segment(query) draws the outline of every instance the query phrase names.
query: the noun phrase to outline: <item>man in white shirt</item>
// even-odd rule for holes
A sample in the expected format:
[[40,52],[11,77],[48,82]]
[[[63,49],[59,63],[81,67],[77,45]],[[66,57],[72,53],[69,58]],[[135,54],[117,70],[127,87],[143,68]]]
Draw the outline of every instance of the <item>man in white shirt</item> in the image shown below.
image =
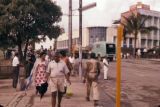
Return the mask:
[[[73,68],[75,62],[75,58],[72,53],[69,58],[69,62],[70,62]],[[71,73],[73,75],[75,75],[75,72],[72,68]]]
[[63,61],[60,60],[60,55],[59,53],[55,53],[54,60],[55,61],[51,61],[48,66],[47,73],[47,77],[50,77],[50,81],[49,84],[51,89],[52,97],[52,107],[56,107],[56,98],[58,93],[58,107],[61,107],[61,102],[63,95],[64,91],[65,91],[64,87],[65,83],[64,85],[65,78],[70,84],[69,75],[68,76],[69,71],[66,65]]
[[141,50],[139,49],[138,48],[137,52],[138,60],[141,56]]
[[14,88],[15,88],[16,90],[18,81],[19,71],[19,67],[20,61],[19,63],[18,53],[15,53],[15,55],[12,62],[13,72],[13,85],[12,83],[13,87]]
[[103,66],[104,74],[104,78],[106,81],[108,72],[108,67],[109,63],[108,62],[107,57],[108,56],[104,57],[103,62],[104,68]]
[[73,64],[75,59],[72,53],[71,56],[69,58],[70,63]]

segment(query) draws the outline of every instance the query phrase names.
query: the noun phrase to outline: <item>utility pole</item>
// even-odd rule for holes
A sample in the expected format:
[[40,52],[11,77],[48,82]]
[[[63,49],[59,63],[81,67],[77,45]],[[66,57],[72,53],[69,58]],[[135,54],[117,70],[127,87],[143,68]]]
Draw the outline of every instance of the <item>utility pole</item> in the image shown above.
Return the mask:
[[118,35],[117,40],[117,49],[116,47],[117,51],[116,54],[117,60],[117,64],[116,65],[117,69],[116,78],[116,107],[121,107],[121,44],[123,33],[123,26],[121,25],[118,26],[117,37]]
[[79,53],[80,65],[79,67],[80,75],[79,75],[81,79],[82,75],[82,0],[79,0]]
[[79,57],[80,61],[79,70],[79,74],[81,75],[79,75],[82,80],[82,11],[83,11],[87,10],[96,6],[96,2],[86,5],[87,6],[82,7],[82,0],[79,0]]
[[82,48],[82,0],[79,0],[79,46],[80,44]]
[[69,39],[68,43],[68,47],[70,54],[72,51],[72,0],[69,0],[69,15],[68,28],[68,39],[69,37],[68,41]]

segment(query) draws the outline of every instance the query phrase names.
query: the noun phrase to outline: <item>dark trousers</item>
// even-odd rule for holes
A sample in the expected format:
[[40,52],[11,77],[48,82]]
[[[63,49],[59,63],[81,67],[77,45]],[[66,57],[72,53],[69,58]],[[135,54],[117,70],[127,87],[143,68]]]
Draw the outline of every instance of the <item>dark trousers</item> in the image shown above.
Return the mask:
[[27,64],[26,77],[26,78],[30,76],[31,71],[34,65],[35,64]]
[[13,78],[12,76],[13,80],[13,83],[12,84],[13,88],[17,88],[18,79],[19,73],[19,67],[13,67]]

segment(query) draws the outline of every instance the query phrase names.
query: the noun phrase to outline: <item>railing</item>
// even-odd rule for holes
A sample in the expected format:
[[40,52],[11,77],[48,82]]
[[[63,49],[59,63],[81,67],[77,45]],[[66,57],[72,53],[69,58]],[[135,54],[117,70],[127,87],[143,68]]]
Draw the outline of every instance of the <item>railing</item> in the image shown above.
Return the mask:
[[[12,74],[13,68],[12,66],[0,66],[0,79],[5,79],[12,78]],[[19,75],[20,77],[24,77],[25,76],[25,72],[24,67],[20,67]]]

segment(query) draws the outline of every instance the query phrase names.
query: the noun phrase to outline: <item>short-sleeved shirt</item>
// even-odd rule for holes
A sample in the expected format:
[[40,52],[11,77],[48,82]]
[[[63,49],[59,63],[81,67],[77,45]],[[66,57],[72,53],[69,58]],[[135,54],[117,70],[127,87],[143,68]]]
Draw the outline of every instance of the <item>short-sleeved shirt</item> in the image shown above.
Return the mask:
[[47,71],[47,73],[51,73],[50,74],[51,79],[53,76],[53,78],[56,77],[64,77],[65,75],[65,74],[69,73],[69,71],[66,65],[63,61],[55,62],[56,61],[51,61],[48,66]]
[[16,56],[13,58],[12,65],[14,67],[18,66],[19,62],[19,60],[17,56]]
[[75,60],[75,58],[73,57],[69,57],[70,64],[71,62],[73,64]]

